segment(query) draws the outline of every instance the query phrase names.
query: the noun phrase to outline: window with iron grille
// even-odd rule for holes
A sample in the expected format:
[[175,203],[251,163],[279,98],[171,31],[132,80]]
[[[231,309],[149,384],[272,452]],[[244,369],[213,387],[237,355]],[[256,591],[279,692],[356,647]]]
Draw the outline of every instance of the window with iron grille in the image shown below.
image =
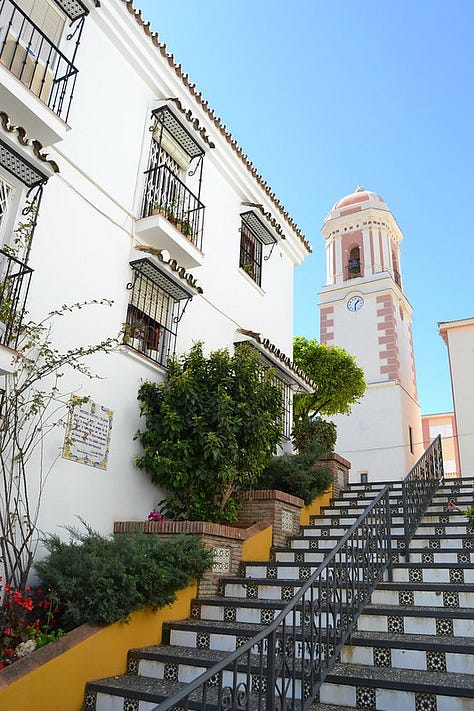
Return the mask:
[[285,439],[291,439],[292,421],[292,405],[291,388],[289,383],[278,377],[278,373],[275,378],[276,383],[280,388],[281,392],[283,412],[281,416],[282,434]]
[[241,226],[240,253],[239,266],[246,272],[249,277],[255,281],[261,287],[262,255],[262,243],[258,237],[251,231],[247,225],[242,222]]
[[[183,297],[178,287],[172,288],[172,283],[167,276],[161,274],[147,259],[132,263],[133,279],[129,286],[131,292],[128,306],[124,340],[127,345],[161,365],[166,367],[168,358],[174,354],[176,341],[177,315],[179,299]],[[185,298],[189,298],[189,294],[183,293]]]

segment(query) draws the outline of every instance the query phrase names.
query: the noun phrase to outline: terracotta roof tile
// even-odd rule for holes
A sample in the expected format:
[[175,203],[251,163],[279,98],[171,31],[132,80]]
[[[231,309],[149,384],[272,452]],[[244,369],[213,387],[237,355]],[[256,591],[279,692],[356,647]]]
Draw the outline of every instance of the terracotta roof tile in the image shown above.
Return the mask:
[[142,18],[142,10],[135,8],[132,0],[120,0],[126,4],[128,10],[134,17],[145,33],[159,50],[163,57],[167,59],[169,66],[173,68],[178,76],[189,90],[194,99],[201,105],[224,137],[244,163],[246,167],[264,190],[276,207],[293,229],[308,252],[312,251],[310,244],[268,184],[258,172],[256,168],[232,136],[215,112],[204,99],[202,93],[196,90],[196,85],[190,81],[188,74],[182,71],[182,65],[176,62],[173,54],[167,52],[166,44],[160,42],[158,33],[151,30],[150,23]]

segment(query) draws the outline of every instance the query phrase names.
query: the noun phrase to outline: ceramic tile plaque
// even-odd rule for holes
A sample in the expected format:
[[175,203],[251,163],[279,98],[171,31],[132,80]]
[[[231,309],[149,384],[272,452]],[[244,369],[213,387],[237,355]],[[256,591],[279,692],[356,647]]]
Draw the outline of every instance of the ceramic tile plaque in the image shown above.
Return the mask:
[[88,399],[72,396],[69,405],[69,411],[62,454],[64,458],[99,469],[105,470],[107,466],[113,415],[113,411]]

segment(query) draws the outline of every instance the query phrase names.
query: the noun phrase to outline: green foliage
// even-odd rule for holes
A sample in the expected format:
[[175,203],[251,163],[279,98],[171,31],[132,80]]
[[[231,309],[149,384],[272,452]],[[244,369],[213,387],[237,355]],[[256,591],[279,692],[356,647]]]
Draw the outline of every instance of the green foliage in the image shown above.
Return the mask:
[[328,415],[349,414],[353,404],[359,402],[365,391],[366,384],[363,370],[358,366],[355,358],[339,346],[329,346],[325,344],[319,344],[316,339],[309,340],[298,335],[294,340],[294,346],[293,355],[295,364],[301,368],[309,378],[313,380],[317,387],[314,393],[295,396],[294,405],[294,413],[299,416],[313,416],[319,413]]
[[298,417],[293,424],[292,437],[294,445],[300,454],[304,453],[321,452],[325,454],[334,451],[337,437],[337,430],[336,425],[332,422],[319,418],[312,419],[308,417]]
[[274,457],[265,470],[258,483],[259,488],[277,489],[301,498],[308,504],[327,490],[332,482],[332,475],[327,467],[318,467],[317,463],[322,452],[317,453],[288,455]]
[[107,538],[87,527],[85,534],[69,528],[70,542],[63,542],[54,534],[45,539],[48,556],[34,565],[44,585],[54,590],[66,609],[63,624],[69,628],[88,622],[107,624],[126,618],[132,612],[149,605],[155,608],[165,606],[175,600],[175,592],[188,586],[193,579],[200,576],[212,563],[212,552],[201,547],[198,539],[191,536],[179,535],[164,541],[157,536],[140,532],[119,534],[112,538]]
[[146,421],[146,430],[137,434],[145,452],[135,460],[138,466],[148,471],[156,484],[166,487],[172,496],[162,503],[163,511],[172,518],[226,522],[235,521],[237,502],[229,497],[237,487],[252,488],[274,452],[281,438],[282,402],[280,388],[275,383],[273,369],[264,370],[259,363],[257,351],[246,345],[239,346],[231,356],[227,350],[215,351],[205,358],[201,344],[197,343],[186,356],[169,361],[167,379],[161,384],[145,382],[139,390],[140,410]]

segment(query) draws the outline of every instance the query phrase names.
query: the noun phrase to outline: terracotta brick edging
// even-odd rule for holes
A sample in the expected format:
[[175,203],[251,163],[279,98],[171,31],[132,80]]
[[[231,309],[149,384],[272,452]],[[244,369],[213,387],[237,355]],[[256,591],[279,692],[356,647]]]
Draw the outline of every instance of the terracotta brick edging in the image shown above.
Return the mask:
[[302,499],[278,490],[265,489],[261,490],[237,492],[234,497],[240,499],[242,506],[239,512],[238,522],[240,526],[250,526],[262,519],[270,521],[273,527],[273,546],[281,547],[286,545],[288,536],[298,532],[300,523],[300,513],[305,504]]

